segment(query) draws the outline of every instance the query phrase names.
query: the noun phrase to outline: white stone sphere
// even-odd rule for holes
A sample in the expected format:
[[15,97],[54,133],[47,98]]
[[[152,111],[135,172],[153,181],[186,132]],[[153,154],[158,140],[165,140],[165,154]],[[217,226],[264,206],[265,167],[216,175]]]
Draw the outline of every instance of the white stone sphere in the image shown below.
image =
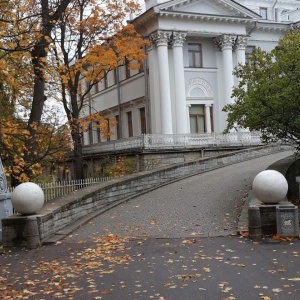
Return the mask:
[[27,182],[19,185],[15,188],[11,196],[11,201],[14,208],[17,212],[24,215],[28,215],[33,214],[37,212],[43,207],[44,201],[44,193],[42,189],[36,184],[31,182]]
[[279,202],[284,199],[287,193],[288,189],[288,184],[286,179],[280,172],[273,170],[266,170],[259,173],[254,179],[252,187],[253,192],[257,199],[261,201],[266,204],[275,204]]

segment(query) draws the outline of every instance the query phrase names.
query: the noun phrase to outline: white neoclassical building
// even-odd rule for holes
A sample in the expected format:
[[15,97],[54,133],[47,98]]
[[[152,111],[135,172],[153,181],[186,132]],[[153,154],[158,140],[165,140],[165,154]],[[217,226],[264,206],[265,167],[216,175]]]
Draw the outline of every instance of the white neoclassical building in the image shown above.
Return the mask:
[[[146,0],[145,12],[131,21],[139,32],[151,42],[147,50],[147,59],[140,71],[133,71],[121,66],[117,72],[110,72],[106,78],[95,87],[90,100],[92,109],[104,115],[114,115],[119,125],[111,129],[114,133],[111,140],[136,136],[146,133],[157,134],[177,134],[222,132],[226,125],[226,115],[222,110],[225,104],[235,101],[231,97],[232,87],[238,82],[232,72],[239,62],[243,65],[256,47],[269,51],[277,45],[279,39],[292,28],[297,26],[300,19],[300,1],[291,0],[172,0]],[[91,126],[90,131],[84,134],[84,144],[89,145],[105,141],[100,132]]]

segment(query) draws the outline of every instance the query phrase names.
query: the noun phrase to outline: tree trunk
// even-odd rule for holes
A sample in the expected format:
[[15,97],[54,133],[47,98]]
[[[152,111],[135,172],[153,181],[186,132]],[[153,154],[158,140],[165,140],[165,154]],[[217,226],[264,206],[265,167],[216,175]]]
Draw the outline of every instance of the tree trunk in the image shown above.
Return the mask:
[[84,179],[83,164],[83,157],[82,148],[81,137],[81,133],[77,132],[73,131],[75,132],[72,132],[72,137],[74,144],[74,169],[75,179]]
[[[26,147],[25,160],[28,165],[35,162],[38,155],[37,150],[38,143],[37,128],[40,124],[42,116],[45,99],[45,74],[44,76],[45,63],[44,62],[47,56],[46,45],[45,39],[41,39],[35,46],[31,54],[32,58],[32,64],[34,76],[34,81],[33,94],[32,105],[29,120],[27,126],[29,136],[25,142]],[[29,167],[26,172],[26,174],[30,179],[32,176],[31,172]]]

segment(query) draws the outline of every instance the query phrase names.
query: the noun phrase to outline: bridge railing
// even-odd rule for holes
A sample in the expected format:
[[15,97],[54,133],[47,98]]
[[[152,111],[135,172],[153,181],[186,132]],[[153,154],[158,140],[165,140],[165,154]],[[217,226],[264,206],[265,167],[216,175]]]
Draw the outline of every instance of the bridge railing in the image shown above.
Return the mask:
[[98,143],[84,146],[83,149],[84,154],[90,154],[121,151],[124,150],[131,150],[140,149],[149,150],[166,149],[164,150],[173,149],[189,149],[198,148],[217,147],[240,146],[262,145],[260,132],[235,132],[233,133],[223,134],[219,133],[203,134],[147,134],[140,136],[106,142]]
[[[49,182],[41,183],[36,183],[40,186],[44,193],[45,201],[46,202],[55,198],[63,196],[72,192],[74,192],[82,188],[90,186],[94,184],[95,184],[108,181],[114,179],[111,177],[100,177],[96,178],[89,178],[80,180],[60,181]],[[12,193],[14,189],[13,187],[8,189]]]

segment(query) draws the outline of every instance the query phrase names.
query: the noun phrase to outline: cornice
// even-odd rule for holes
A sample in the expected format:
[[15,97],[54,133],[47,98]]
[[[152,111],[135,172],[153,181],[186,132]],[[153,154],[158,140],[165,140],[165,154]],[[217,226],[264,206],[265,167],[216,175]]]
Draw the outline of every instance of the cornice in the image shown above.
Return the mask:
[[250,19],[252,18],[236,17],[220,15],[212,15],[208,14],[190,13],[181,12],[169,11],[157,11],[158,15],[161,17],[173,19],[182,19],[194,21],[200,21],[219,22],[234,23],[253,24],[258,20]]
[[292,23],[286,23],[282,24],[282,23],[268,22],[258,21],[257,24],[255,31],[264,31],[281,32],[286,32],[292,29]]
[[[284,32],[290,30],[293,24],[289,22],[283,23],[267,22],[258,18],[255,19],[249,16],[245,17],[238,17],[222,15],[200,14],[198,13],[184,12],[168,10],[161,10],[160,5],[150,9],[131,22],[135,25],[143,26],[152,20],[160,17],[164,18],[173,19],[185,20],[190,21],[200,21],[222,23],[227,23],[248,25],[252,25],[257,24],[257,29],[268,31],[280,31]],[[189,1],[194,1],[192,0],[186,0]]]
[[[292,0],[294,1],[288,0],[277,0],[277,3],[275,4],[288,4],[293,5],[297,7],[300,4],[296,2],[298,1],[296,0]],[[269,2],[273,4],[274,4],[274,0],[264,0],[265,2]],[[255,0],[251,1],[254,2],[258,2]]]
[[154,11],[154,8],[152,8],[148,10],[141,15],[134,19],[131,23],[134,25],[138,25],[142,26],[147,23],[153,19],[157,18],[158,16],[157,12]]

